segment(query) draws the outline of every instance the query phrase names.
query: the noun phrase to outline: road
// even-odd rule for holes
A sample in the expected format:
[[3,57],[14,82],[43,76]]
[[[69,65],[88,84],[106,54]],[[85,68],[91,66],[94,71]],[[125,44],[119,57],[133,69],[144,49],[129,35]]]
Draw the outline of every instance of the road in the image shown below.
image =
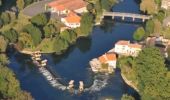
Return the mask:
[[34,16],[40,13],[46,12],[45,9],[45,4],[49,3],[50,2],[54,0],[41,0],[43,1],[36,2],[32,4],[25,8],[24,7],[23,14],[24,14],[30,17]]

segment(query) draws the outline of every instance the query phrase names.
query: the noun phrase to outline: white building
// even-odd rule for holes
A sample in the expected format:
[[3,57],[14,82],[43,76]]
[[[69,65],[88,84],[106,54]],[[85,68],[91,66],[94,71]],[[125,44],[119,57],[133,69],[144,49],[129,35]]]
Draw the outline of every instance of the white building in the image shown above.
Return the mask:
[[114,70],[116,67],[116,60],[117,62],[116,54],[112,53],[107,53],[103,55],[98,58],[99,59],[96,58],[91,61],[90,62],[91,67],[93,72],[105,72],[110,73],[114,72]]
[[75,28],[80,27],[80,25],[81,17],[80,17],[76,14],[73,12],[68,12],[70,13],[66,16],[68,17],[61,18],[61,22],[63,22],[67,27],[71,28]]
[[167,9],[166,10],[170,8],[170,0],[162,0],[161,8]]
[[137,56],[138,54],[142,49],[142,45],[136,44],[129,43],[131,42],[129,41],[122,40],[118,41],[115,45],[115,53],[123,55],[132,56]]

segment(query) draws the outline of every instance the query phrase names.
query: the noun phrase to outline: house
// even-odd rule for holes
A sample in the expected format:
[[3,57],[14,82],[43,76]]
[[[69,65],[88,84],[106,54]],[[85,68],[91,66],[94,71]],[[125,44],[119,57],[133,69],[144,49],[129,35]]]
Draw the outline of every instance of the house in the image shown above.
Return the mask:
[[128,45],[130,44],[130,41],[121,40],[119,41],[115,44],[115,52],[119,54],[127,54],[127,52],[129,49]]
[[170,27],[170,16],[166,17],[163,21],[163,26],[166,27]]
[[142,49],[142,45],[135,43],[130,43],[130,41],[122,40],[118,41],[115,45],[115,50],[114,48],[115,52],[115,53],[123,55],[132,56],[136,57],[138,54]]
[[103,55],[98,58],[98,60],[99,60],[101,64],[109,64],[107,65],[113,69],[117,68],[116,67],[116,54],[112,53],[107,53]]
[[52,13],[57,13],[59,15],[66,14],[70,12],[68,11],[73,11],[79,14],[84,13],[82,12],[87,12],[86,5],[87,7],[87,3],[85,1],[81,0],[57,0],[53,1],[47,4],[46,7],[49,11],[50,10]]
[[166,9],[166,10],[170,8],[170,0],[162,0],[161,8]]
[[81,17],[79,16],[75,13],[71,11],[70,11],[66,17],[62,18],[61,17],[61,22],[63,22],[67,27],[71,28],[75,28],[80,27],[80,25]]
[[93,61],[90,61],[90,64],[93,72],[103,72],[112,73],[116,67],[116,60],[117,62],[116,54],[114,53],[107,53],[97,58],[91,60]]

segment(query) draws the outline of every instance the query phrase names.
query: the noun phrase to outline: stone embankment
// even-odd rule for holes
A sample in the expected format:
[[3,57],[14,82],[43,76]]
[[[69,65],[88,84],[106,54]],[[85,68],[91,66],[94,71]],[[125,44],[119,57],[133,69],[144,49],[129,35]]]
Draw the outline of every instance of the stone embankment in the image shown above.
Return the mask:
[[134,85],[132,81],[128,80],[125,75],[121,73],[121,75],[125,83],[127,84],[138,92],[139,92],[139,89]]

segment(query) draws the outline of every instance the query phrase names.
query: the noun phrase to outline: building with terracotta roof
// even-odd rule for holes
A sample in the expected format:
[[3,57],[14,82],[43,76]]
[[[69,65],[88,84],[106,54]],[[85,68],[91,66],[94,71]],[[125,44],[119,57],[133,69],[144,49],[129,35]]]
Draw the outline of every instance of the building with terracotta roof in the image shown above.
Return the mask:
[[112,73],[116,67],[116,60],[117,62],[116,54],[114,53],[107,53],[105,54],[104,54],[96,59],[96,58],[91,61],[90,62],[91,67],[93,72],[105,72]]
[[79,16],[75,13],[71,11],[70,11],[66,17],[62,18],[61,17],[61,21],[68,27],[71,28],[75,28],[80,27],[80,25],[81,17]]
[[137,56],[138,54],[142,49],[142,45],[135,43],[130,43],[130,41],[121,40],[119,41],[115,44],[115,53],[124,55]]
[[162,8],[166,9],[166,10],[170,8],[170,0],[162,0],[161,7]]
[[52,13],[56,13],[60,15],[61,14],[66,14],[70,11],[75,11],[73,12],[80,13],[87,12],[86,5],[87,7],[87,3],[85,1],[81,0],[55,0],[47,4],[47,7]]

